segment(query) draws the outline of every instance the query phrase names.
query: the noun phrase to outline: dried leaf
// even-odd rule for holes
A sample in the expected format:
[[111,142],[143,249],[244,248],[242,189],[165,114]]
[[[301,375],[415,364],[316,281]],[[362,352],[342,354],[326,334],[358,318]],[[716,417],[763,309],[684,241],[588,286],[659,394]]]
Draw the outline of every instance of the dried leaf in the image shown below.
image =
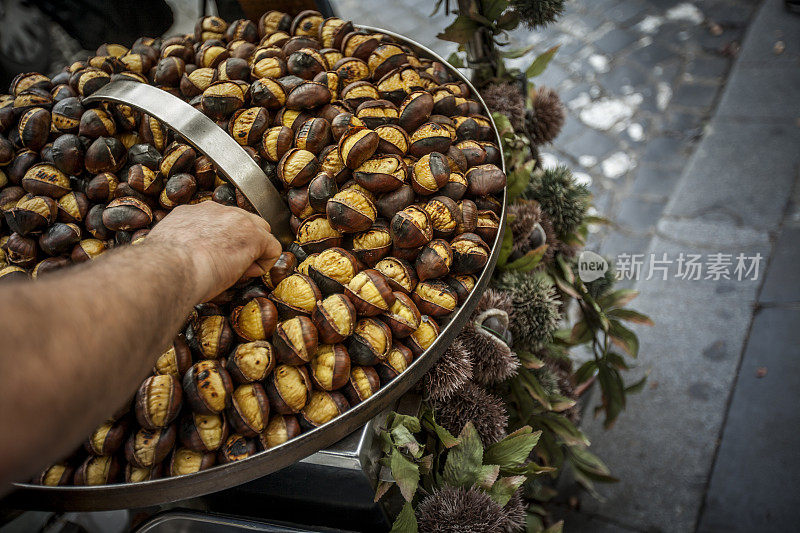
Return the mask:
[[417,465],[409,460],[398,450],[393,450],[391,457],[390,467],[393,476],[405,500],[409,502],[413,499],[415,493],[419,482],[419,469]]

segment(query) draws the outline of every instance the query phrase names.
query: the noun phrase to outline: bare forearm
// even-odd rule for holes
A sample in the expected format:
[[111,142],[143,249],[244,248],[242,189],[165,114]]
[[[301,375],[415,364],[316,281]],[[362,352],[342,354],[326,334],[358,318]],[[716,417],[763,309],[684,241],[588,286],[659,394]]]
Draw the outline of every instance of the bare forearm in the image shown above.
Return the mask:
[[0,366],[0,397],[7,408],[0,411],[1,427],[16,429],[5,433],[4,458],[0,466],[0,481],[10,481],[32,473],[24,468],[36,461],[41,466],[62,457],[76,447],[100,421],[108,417],[130,399],[137,386],[150,370],[156,357],[167,347],[198,297],[190,259],[178,250],[146,241],[141,245],[112,251],[90,265],[75,268],[34,283],[17,284],[0,290]]

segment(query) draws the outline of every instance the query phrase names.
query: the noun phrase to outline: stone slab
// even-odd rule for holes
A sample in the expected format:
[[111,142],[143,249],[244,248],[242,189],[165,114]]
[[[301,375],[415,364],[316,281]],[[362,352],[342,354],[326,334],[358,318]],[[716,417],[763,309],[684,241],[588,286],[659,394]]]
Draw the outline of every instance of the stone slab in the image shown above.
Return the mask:
[[718,109],[718,117],[752,118],[786,122],[798,128],[795,122],[800,116],[800,64],[793,66],[779,64],[770,66],[739,67],[734,71]]
[[797,481],[800,477],[800,412],[797,408],[797,392],[800,388],[800,309],[768,308],[757,313],[743,359],[707,496],[705,508],[697,532],[795,531],[800,517],[800,493],[797,489]]
[[776,241],[774,254],[770,262],[760,297],[760,301],[766,304],[800,302],[800,227],[784,227]]
[[[655,278],[635,284],[643,293],[630,307],[650,315],[657,325],[653,328],[637,328],[641,345],[637,368],[627,379],[632,380],[645,371],[650,370],[649,384],[641,394],[630,398],[626,410],[612,429],[604,431],[601,420],[584,419],[583,427],[593,444],[592,451],[600,455],[621,482],[597,487],[605,502],[583,498],[583,510],[639,529],[655,531],[691,531],[696,521],[722,424],[727,398],[735,378],[737,365],[756,298],[757,282],[713,281],[691,281],[671,278],[665,281]],[[702,243],[714,242],[713,251],[727,252],[768,253],[767,234],[701,221],[663,221],[659,225],[660,234],[679,235],[698,244],[678,243],[656,236],[649,250],[673,259],[680,253],[709,253],[712,249]]]
[[[740,56],[740,65],[746,65],[763,66],[772,64],[797,65],[800,60],[800,16],[787,12],[784,8],[782,0],[766,0],[753,21],[747,34]],[[780,54],[775,53],[774,46],[777,41],[782,41],[785,45],[784,51]]]
[[795,125],[731,122],[716,120],[708,127],[709,132],[703,140],[687,167],[682,180],[665,211],[669,217],[694,217],[710,215],[719,218],[727,218],[731,224],[766,229],[775,228],[781,219],[800,159],[800,128]]

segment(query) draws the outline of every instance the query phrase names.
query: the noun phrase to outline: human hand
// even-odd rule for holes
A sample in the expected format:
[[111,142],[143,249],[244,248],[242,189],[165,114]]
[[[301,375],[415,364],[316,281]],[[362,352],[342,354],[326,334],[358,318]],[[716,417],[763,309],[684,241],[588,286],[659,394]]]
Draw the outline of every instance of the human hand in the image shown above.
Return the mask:
[[269,224],[263,219],[240,208],[224,206],[211,200],[194,205],[182,205],[175,208],[149,232],[144,242],[154,245],[166,245],[170,250],[180,251],[186,259],[195,287],[198,302],[207,301],[227,289],[242,277],[254,277],[266,273],[277,260],[282,250],[280,243],[271,233]]

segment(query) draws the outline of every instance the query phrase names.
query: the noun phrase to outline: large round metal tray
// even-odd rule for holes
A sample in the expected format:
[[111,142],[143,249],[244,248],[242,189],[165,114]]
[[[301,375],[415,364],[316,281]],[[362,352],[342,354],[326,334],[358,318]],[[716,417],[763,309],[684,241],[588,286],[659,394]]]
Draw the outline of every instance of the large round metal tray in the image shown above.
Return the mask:
[[[304,433],[286,443],[262,452],[242,461],[218,466],[193,474],[128,484],[117,484],[88,487],[48,487],[22,483],[14,485],[15,490],[2,503],[12,508],[82,511],[93,511],[153,506],[205,495],[239,485],[279,470],[333,444],[357,429],[382,411],[393,406],[399,398],[419,381],[457,336],[472,313],[488,284],[498,257],[503,236],[506,216],[506,199],[504,190],[500,229],[491,249],[489,260],[474,289],[460,308],[442,329],[439,336],[428,350],[411,364],[406,371],[382,388],[374,395],[323,426]],[[465,83],[491,120],[491,116],[481,97],[466,77],[433,51],[400,35],[383,29],[365,26],[357,26],[371,32],[386,34],[414,49],[420,57],[426,57],[440,62],[457,78]],[[493,121],[496,144],[502,149],[502,144]],[[242,157],[250,158],[242,150]],[[156,112],[154,117],[162,119]],[[265,182],[265,187],[273,187]]]

